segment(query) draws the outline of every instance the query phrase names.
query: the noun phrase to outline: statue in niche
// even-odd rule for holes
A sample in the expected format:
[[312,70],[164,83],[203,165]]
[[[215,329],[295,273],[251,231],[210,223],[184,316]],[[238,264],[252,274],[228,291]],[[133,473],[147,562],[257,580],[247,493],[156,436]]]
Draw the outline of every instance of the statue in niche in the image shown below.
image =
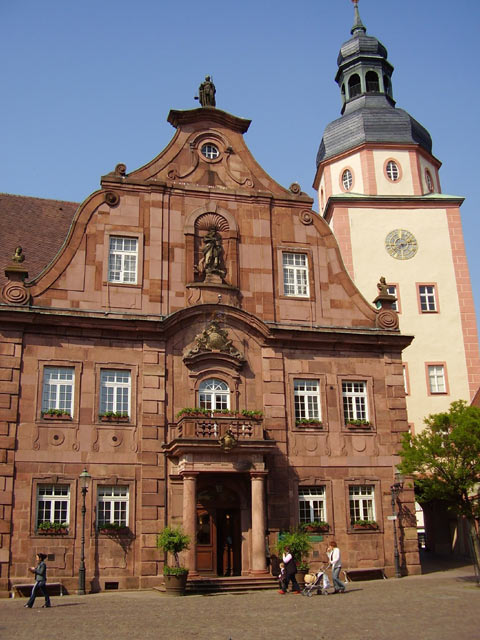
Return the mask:
[[199,86],[199,95],[194,98],[199,101],[202,107],[215,107],[216,105],[215,97],[216,89],[209,75],[207,75],[204,82]]
[[198,274],[202,276],[205,282],[223,282],[226,274],[223,255],[222,237],[215,228],[210,228],[203,240],[202,255],[195,269]]

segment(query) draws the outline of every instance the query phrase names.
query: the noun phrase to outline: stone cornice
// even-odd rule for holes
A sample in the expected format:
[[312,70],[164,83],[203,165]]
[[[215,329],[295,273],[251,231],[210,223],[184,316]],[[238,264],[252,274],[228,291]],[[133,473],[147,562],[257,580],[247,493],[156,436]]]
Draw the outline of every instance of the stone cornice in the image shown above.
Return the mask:
[[212,107],[204,107],[191,110],[171,110],[168,115],[167,121],[175,128],[179,128],[185,125],[190,125],[196,123],[212,123],[226,127],[242,134],[246,132],[251,124],[251,120],[240,118],[222,110]]

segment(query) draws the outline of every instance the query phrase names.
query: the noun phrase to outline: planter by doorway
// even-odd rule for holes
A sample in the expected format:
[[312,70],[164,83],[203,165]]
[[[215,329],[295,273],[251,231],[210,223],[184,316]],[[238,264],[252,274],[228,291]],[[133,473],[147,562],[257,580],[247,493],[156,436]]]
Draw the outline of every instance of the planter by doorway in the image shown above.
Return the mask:
[[166,590],[166,595],[171,596],[182,596],[185,594],[187,578],[188,578],[188,572],[178,575],[164,575],[165,586]]

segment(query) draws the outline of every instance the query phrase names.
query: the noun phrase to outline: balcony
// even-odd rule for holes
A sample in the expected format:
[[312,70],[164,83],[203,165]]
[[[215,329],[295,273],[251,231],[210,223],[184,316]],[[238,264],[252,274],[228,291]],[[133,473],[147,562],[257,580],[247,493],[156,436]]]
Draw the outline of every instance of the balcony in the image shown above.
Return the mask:
[[168,455],[176,455],[190,451],[221,449],[223,441],[227,435],[233,437],[235,443],[233,448],[239,453],[243,450],[265,452],[275,446],[275,442],[271,440],[266,440],[263,427],[263,419],[259,418],[227,416],[183,416],[175,423],[170,423],[168,431],[168,442],[165,446]]

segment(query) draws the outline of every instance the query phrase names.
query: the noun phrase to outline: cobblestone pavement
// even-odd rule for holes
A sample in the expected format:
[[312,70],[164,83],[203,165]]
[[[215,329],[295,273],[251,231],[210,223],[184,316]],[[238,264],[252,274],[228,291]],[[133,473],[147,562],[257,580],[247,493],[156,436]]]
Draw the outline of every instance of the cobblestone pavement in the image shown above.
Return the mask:
[[306,597],[293,594],[280,595],[275,591],[249,592],[244,594],[194,595],[174,599],[155,591],[112,592],[82,596],[53,597],[51,609],[42,609],[43,598],[38,598],[32,611],[23,607],[27,599],[20,598],[0,600],[0,640],[40,639],[45,640],[144,640],[167,638],[173,640],[260,640],[282,637],[315,640],[480,640],[480,589],[475,582],[473,567],[456,567],[449,570],[402,578],[349,583],[346,594]]

